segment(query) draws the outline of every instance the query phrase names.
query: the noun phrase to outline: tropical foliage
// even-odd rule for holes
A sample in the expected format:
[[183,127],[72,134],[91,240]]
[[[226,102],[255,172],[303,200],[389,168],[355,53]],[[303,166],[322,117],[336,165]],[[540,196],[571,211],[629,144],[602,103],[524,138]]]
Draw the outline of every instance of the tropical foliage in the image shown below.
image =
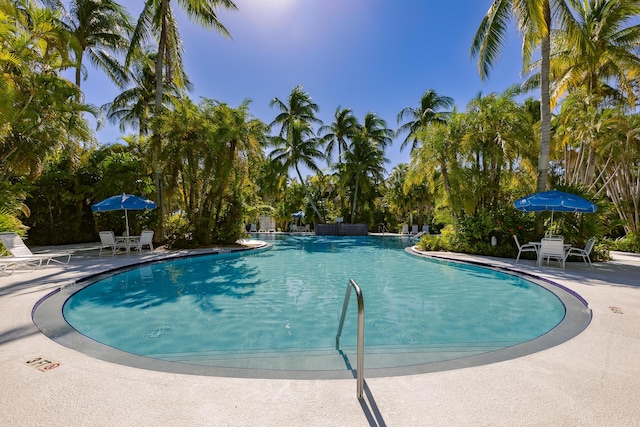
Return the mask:
[[[95,240],[98,229],[122,230],[122,213],[91,214],[90,204],[123,191],[156,199],[160,209],[131,217],[133,229],[155,227],[157,238],[177,247],[232,243],[261,215],[274,216],[281,231],[287,229],[293,212],[303,211],[305,223],[318,223],[342,217],[351,222],[366,223],[372,231],[400,231],[403,225],[424,225],[441,235],[422,239],[423,247],[513,257],[515,235],[522,240],[539,238],[550,215],[534,216],[516,211],[511,204],[517,197],[554,187],[580,194],[599,203],[597,215],[562,214],[553,220],[570,242],[580,245],[593,235],[614,248],[635,250],[640,232],[640,120],[637,112],[640,34],[638,2],[595,0],[493,1],[470,44],[483,80],[496,64],[511,19],[522,36],[524,82],[501,93],[479,94],[465,106],[455,106],[454,100],[432,88],[416,96],[417,104],[399,110],[395,132],[374,111],[358,118],[349,107],[337,106],[329,124],[319,120],[320,106],[299,85],[285,98],[272,98],[274,116],[269,125],[251,116],[249,100],[236,107],[209,98],[194,103],[188,96],[191,85],[182,60],[182,46],[173,3],[168,0],[145,0],[136,24],[115,0],[81,0],[61,1],[0,0],[0,228],[31,234],[32,242],[44,244]],[[81,83],[88,70],[87,61],[111,78],[121,92],[101,109],[108,119],[133,135],[123,135],[121,144],[98,146],[85,114],[101,115],[82,94]],[[236,9],[230,0],[184,1],[176,3],[191,19],[226,36],[230,35],[218,18],[217,9]],[[411,149],[408,163],[388,169],[387,151],[394,141]],[[539,99],[521,99],[532,88],[539,89]],[[597,256],[606,257],[601,244],[597,245]],[[65,72],[73,72],[73,82],[64,77]]]

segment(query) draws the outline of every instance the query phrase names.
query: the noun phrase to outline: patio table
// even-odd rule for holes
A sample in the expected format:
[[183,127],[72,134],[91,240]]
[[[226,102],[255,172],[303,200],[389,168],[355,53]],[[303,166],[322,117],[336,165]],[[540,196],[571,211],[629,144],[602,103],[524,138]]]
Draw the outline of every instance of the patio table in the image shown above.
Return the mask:
[[126,253],[130,255],[130,252],[132,245],[137,245],[140,239],[140,236],[117,236],[116,239],[123,241],[124,241],[126,248]]

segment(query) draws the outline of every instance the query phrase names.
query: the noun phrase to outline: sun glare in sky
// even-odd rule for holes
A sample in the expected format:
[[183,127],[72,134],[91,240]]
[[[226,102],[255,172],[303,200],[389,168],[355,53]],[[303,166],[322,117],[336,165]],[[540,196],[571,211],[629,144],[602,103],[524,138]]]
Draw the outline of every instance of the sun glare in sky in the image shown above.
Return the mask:
[[368,14],[363,2],[358,0],[345,3],[335,0],[314,1],[286,0],[236,0],[237,11],[228,14],[223,12],[226,25],[235,40],[251,38],[255,42],[266,47],[279,49],[304,46],[310,47],[325,45],[351,29],[366,23]]

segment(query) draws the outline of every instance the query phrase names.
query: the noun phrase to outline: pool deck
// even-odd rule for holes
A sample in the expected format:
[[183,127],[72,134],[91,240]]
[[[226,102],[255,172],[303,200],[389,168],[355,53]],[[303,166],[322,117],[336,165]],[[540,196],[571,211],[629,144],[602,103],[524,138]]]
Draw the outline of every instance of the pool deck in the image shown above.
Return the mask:
[[[101,361],[62,346],[41,334],[31,320],[31,311],[38,300],[56,289],[77,279],[113,268],[172,255],[164,250],[151,253],[97,257],[97,251],[89,245],[74,253],[70,265],[49,267],[34,271],[17,271],[9,276],[0,276],[0,379],[0,426],[390,426],[547,426],[640,426],[640,255],[614,252],[612,262],[595,263],[592,271],[580,263],[568,263],[565,271],[553,265],[538,267],[532,261],[482,257],[448,253],[434,253],[438,257],[482,263],[534,274],[567,287],[584,297],[593,313],[592,323],[580,335],[558,346],[519,358],[477,367],[409,376],[365,379],[365,400],[356,399],[356,380],[277,380],[210,377],[166,373],[133,368]],[[57,368],[44,371],[26,363],[40,357],[59,364]]]

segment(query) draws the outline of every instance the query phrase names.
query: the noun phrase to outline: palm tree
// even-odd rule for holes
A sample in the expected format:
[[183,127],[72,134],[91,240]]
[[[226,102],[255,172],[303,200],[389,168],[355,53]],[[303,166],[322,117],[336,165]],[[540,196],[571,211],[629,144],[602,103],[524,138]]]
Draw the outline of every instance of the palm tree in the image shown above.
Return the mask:
[[[146,57],[141,57],[134,63],[129,75],[130,83],[126,89],[118,95],[113,101],[102,106],[102,110],[106,113],[108,119],[113,123],[119,123],[119,127],[123,131],[129,126],[137,130],[140,136],[148,135],[150,128],[150,124],[154,107],[156,88],[156,81],[153,69],[155,54],[147,53]],[[173,105],[181,94],[175,86],[169,82],[163,86],[163,105]]]
[[343,178],[343,185],[353,185],[353,198],[351,210],[351,222],[354,222],[358,195],[360,188],[372,189],[374,183],[381,182],[385,171],[383,164],[390,162],[384,155],[384,150],[391,144],[393,132],[387,126],[385,121],[372,112],[368,112],[365,116],[363,123],[359,125],[354,134],[348,150],[344,152],[345,162],[344,168],[339,169]]
[[323,141],[327,143],[326,147],[327,159],[330,164],[332,160],[331,154],[336,147],[338,151],[338,163],[342,163],[342,153],[347,150],[349,145],[348,141],[352,138],[358,125],[357,119],[353,114],[352,110],[348,108],[341,108],[340,106],[335,109],[333,124],[322,126],[318,129],[318,134],[322,136]]
[[547,185],[550,154],[551,124],[550,89],[550,60],[551,32],[554,19],[559,22],[563,22],[570,13],[564,0],[494,0],[482,21],[474,37],[470,52],[472,57],[478,57],[478,68],[481,78],[485,80],[498,57],[506,36],[508,22],[513,17],[518,21],[518,29],[523,38],[522,50],[523,64],[523,69],[527,69],[535,50],[540,48],[541,139],[540,144],[540,151],[538,159],[537,192],[544,191]]
[[[173,177],[168,193],[172,192],[183,199],[177,205],[184,208],[192,228],[194,242],[200,244],[208,244],[217,239],[217,225],[221,222],[234,220],[242,216],[229,214],[236,208],[237,196],[248,174],[249,163],[261,156],[267,130],[266,125],[250,116],[248,110],[249,102],[245,101],[237,108],[232,108],[225,104],[204,98],[197,106],[187,98],[177,102],[174,111],[166,110],[160,117],[160,126],[167,137],[160,151],[164,169]],[[229,237],[219,236],[223,240]]]
[[354,137],[357,136],[362,140],[369,141],[374,145],[384,151],[392,142],[393,131],[387,127],[386,121],[380,118],[374,112],[370,112],[365,115],[364,120],[361,126],[359,126]]
[[[169,0],[146,0],[132,36],[131,46],[127,55],[126,65],[129,65],[142,49],[142,43],[149,38],[157,39],[157,53],[155,63],[155,76],[156,82],[154,112],[154,118],[160,114],[163,106],[165,82],[169,81],[179,89],[185,89],[187,85],[187,80],[182,61],[182,47],[176,20]],[[177,3],[182,6],[189,18],[208,29],[214,28],[228,38],[229,34],[216,15],[216,8],[220,6],[235,10],[237,6],[230,0],[181,0]],[[157,157],[154,161],[154,173],[156,181],[157,200],[160,217],[164,219],[163,182],[162,173]],[[164,231],[161,223],[157,234],[158,238],[163,238]],[[154,138],[159,139],[160,135],[155,132]],[[154,146],[160,146],[160,142],[156,141]]]
[[[587,95],[601,99],[610,98],[627,101],[628,105],[633,109],[636,99],[636,79],[640,72],[640,58],[637,54],[637,47],[640,43],[640,27],[635,19],[640,13],[640,1],[621,1],[587,0],[573,3],[573,14],[566,19],[566,30],[557,32],[554,41],[554,53],[551,59],[551,71],[554,78],[553,90],[551,100],[553,104],[567,91],[583,88]],[[610,86],[615,82],[617,87]]]
[[460,155],[471,173],[467,177],[467,187],[472,187],[477,206],[489,209],[497,209],[505,198],[504,191],[501,187],[504,175],[520,165],[522,158],[533,144],[533,125],[526,109],[516,103],[513,98],[516,91],[509,89],[499,95],[494,93],[486,96],[479,95],[469,102],[464,121],[464,134],[461,141]]
[[286,103],[276,97],[270,102],[270,106],[277,108],[280,112],[269,126],[280,124],[280,130],[278,136],[273,138],[276,148],[271,155],[272,160],[281,163],[283,172],[287,173],[291,168],[295,168],[308,200],[317,216],[323,221],[323,217],[313,201],[300,172],[298,164],[302,163],[315,172],[321,172],[315,160],[326,157],[319,149],[324,142],[315,136],[311,125],[323,123],[315,116],[319,108],[312,100],[309,94],[303,91],[303,87],[299,85],[294,88],[290,94]]
[[79,94],[78,88],[59,76],[59,72],[70,66],[67,34],[60,24],[60,13],[50,9],[38,7],[34,2],[1,0],[0,13],[4,18],[0,22],[0,101],[0,182],[17,174],[39,173],[46,155],[56,149],[77,154],[77,146],[69,143],[77,140],[92,141],[91,131],[86,121],[78,118],[78,114],[85,111],[95,113],[92,108],[78,102]]
[[[150,35],[157,40],[157,54],[155,64],[156,87],[155,100],[156,114],[159,114],[163,104],[163,86],[165,80],[172,81],[179,88],[184,88],[185,76],[182,60],[182,47],[176,20],[169,0],[146,0],[132,36],[131,47],[127,56],[127,63],[129,63],[141,47],[143,41],[147,39]],[[229,33],[219,20],[215,9],[220,6],[233,10],[237,9],[235,4],[230,0],[181,0],[177,3],[182,6],[187,15],[190,19],[208,29],[214,28],[225,37],[229,37]]]
[[390,161],[384,157],[384,149],[376,143],[374,139],[366,138],[362,133],[358,133],[353,139],[349,148],[344,154],[344,164],[342,168],[343,185],[344,184],[353,186],[353,190],[351,210],[351,223],[355,222],[355,216],[358,198],[360,192],[369,193],[383,180],[385,171],[384,164]]
[[303,91],[303,86],[299,85],[294,88],[290,94],[286,103],[277,98],[272,99],[270,103],[270,107],[275,108],[280,111],[270,126],[277,124],[281,125],[279,136],[289,139],[293,133],[290,130],[296,121],[304,122],[310,124],[321,124],[321,121],[315,116],[319,109],[318,105],[313,102],[309,94]]
[[[421,98],[419,108],[413,108],[408,106],[403,108],[399,113],[396,120],[400,126],[395,133],[408,132],[401,146],[402,151],[411,141],[412,145],[411,151],[413,152],[418,147],[418,140],[417,135],[418,131],[433,122],[442,123],[446,123],[447,112],[439,112],[438,110],[442,108],[453,108],[454,102],[452,98],[438,95],[433,89],[428,89]],[[401,125],[405,120],[410,120]]]
[[[457,159],[464,130],[463,115],[454,111],[450,118],[447,126],[437,123],[419,131],[418,136],[422,143],[412,156],[407,177],[407,185],[422,184],[425,178],[429,179],[436,177],[441,181],[444,191],[444,204],[450,207],[453,218],[457,221],[463,204],[460,195],[459,187],[460,177],[460,168]],[[440,173],[425,177],[424,170],[438,171]]]
[[80,87],[83,68],[83,60],[86,53],[96,68],[103,70],[118,86],[122,86],[126,80],[126,72],[116,57],[112,55],[116,53],[126,53],[129,46],[129,36],[133,29],[129,15],[123,7],[112,0],[72,0],[69,11],[65,16],[64,22],[73,38],[72,47],[75,54],[76,63],[75,84]]
[[316,137],[310,124],[302,120],[296,119],[292,122],[288,121],[287,139],[277,136],[272,139],[275,146],[274,150],[270,153],[270,157],[273,162],[279,165],[278,169],[284,173],[288,173],[291,168],[295,169],[308,201],[320,221],[324,222],[323,217],[314,202],[302,176],[299,166],[301,163],[314,172],[319,173],[321,172],[316,163],[316,159],[321,159],[326,157],[320,149],[322,143],[320,139]]

